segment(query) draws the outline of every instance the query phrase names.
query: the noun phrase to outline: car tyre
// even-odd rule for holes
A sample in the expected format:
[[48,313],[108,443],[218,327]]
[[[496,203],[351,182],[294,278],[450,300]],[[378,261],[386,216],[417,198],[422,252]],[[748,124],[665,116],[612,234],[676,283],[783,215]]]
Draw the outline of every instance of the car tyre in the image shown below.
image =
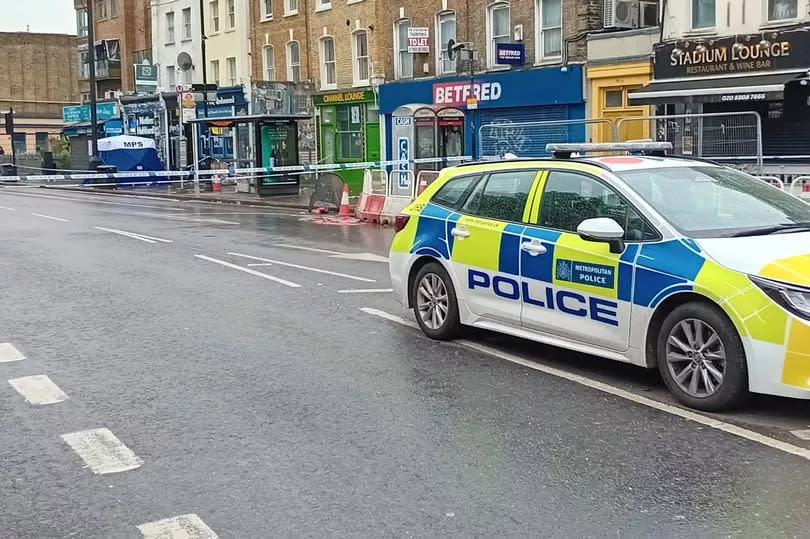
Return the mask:
[[452,281],[444,267],[437,262],[430,262],[421,268],[414,279],[411,294],[411,301],[417,322],[424,333],[431,338],[437,340],[450,340],[459,334],[461,328],[457,298]]
[[664,319],[658,336],[656,351],[659,370],[667,387],[680,402],[692,408],[708,411],[723,411],[739,406],[748,395],[748,371],[743,344],[735,327],[725,313],[718,307],[700,302],[690,302],[677,307]]

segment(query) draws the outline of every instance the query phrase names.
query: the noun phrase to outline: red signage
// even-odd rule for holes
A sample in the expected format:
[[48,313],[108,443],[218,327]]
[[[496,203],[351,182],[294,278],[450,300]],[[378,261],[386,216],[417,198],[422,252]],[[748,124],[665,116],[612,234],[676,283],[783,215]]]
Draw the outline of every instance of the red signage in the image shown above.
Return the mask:
[[453,82],[437,83],[433,84],[433,103],[439,105],[466,105],[472,100],[476,106],[485,105],[500,99],[502,92],[501,84],[498,82],[482,82],[459,81]]

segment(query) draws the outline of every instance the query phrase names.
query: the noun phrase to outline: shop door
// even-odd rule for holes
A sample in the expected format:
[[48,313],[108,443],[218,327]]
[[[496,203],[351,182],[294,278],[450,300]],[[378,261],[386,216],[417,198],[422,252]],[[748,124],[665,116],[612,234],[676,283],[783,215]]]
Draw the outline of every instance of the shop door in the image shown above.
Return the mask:
[[638,86],[605,88],[601,90],[600,102],[602,106],[602,118],[610,120],[614,125],[599,124],[600,142],[614,142],[614,126],[618,124],[618,138],[615,142],[621,142],[646,139],[650,138],[649,120],[635,120],[634,117],[642,117],[650,114],[648,107],[630,107],[628,100],[628,93],[638,89]]
[[380,127],[379,123],[366,123],[366,160],[371,161],[379,161],[381,156],[380,149]]
[[[474,137],[475,143],[480,150],[479,157],[492,157],[510,153],[520,157],[534,157],[546,155],[545,147],[549,143],[582,142],[581,140],[571,140],[573,134],[582,128],[578,125],[576,130],[564,125],[543,125],[539,123],[569,119],[569,110],[567,104],[538,107],[524,107],[508,109],[482,110],[479,117],[480,127]],[[528,123],[537,123],[537,125],[525,125]]]

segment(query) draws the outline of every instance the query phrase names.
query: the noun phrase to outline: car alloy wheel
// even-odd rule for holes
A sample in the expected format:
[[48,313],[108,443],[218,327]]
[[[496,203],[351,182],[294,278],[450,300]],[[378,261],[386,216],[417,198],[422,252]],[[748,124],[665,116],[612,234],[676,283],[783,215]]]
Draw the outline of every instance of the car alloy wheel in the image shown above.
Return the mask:
[[438,330],[443,326],[447,317],[449,309],[449,299],[446,287],[442,279],[434,273],[426,273],[422,278],[418,285],[416,297],[416,304],[419,315],[426,327],[432,330]]
[[669,371],[674,381],[682,391],[693,397],[702,398],[710,396],[717,392],[723,383],[727,364],[725,347],[718,333],[708,324],[701,320],[690,318],[681,321],[671,329],[666,341],[666,359]]

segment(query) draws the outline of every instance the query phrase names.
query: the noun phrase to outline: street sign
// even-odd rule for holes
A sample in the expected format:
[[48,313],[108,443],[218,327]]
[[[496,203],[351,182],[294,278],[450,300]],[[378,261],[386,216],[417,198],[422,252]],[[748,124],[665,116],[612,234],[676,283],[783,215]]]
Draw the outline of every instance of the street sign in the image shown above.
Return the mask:
[[410,139],[407,137],[398,137],[398,159],[403,161],[399,163],[399,173],[398,186],[403,189],[407,189],[410,185],[409,174],[408,175],[409,165],[408,161],[410,158]]
[[181,95],[181,104],[183,108],[187,107],[191,108],[196,107],[196,101],[193,93],[189,92],[182,92]]
[[408,42],[407,51],[409,53],[430,53],[429,34],[429,28],[425,27],[409,27],[407,33],[407,38]]
[[135,89],[136,93],[154,93],[157,89],[158,69],[156,66],[149,64],[134,64],[135,76]]
[[471,98],[467,98],[466,103],[467,109],[471,110],[479,108],[478,107],[478,99],[473,97]]

